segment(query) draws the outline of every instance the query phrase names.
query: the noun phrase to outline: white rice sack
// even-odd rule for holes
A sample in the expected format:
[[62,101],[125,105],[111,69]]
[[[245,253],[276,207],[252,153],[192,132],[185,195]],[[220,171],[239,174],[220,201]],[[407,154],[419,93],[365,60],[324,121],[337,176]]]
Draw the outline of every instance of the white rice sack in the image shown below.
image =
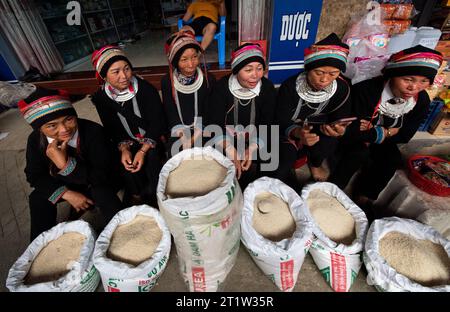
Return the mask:
[[[99,274],[93,264],[92,255],[96,236],[90,225],[86,221],[81,221],[64,222],[59,224],[35,238],[25,251],[18,259],[10,269],[6,283],[7,288],[13,292],[90,292],[95,291],[100,280]],[[39,282],[39,280],[48,280],[50,275],[57,274],[57,271],[64,272],[63,263],[57,259],[51,259],[52,255],[49,253],[62,252],[58,257],[69,257],[68,244],[71,248],[75,248],[80,251],[77,260],[69,262],[66,268],[68,272],[57,279],[43,282]],[[34,284],[26,284],[30,271],[33,271],[31,275],[38,274]],[[45,262],[52,261],[52,266],[58,265],[59,268],[45,266]],[[36,263],[33,262],[37,259]]]
[[211,160],[205,159],[200,156],[195,159],[184,159],[177,168],[170,172],[167,180],[166,191],[166,195],[171,198],[184,197],[196,197],[205,195],[219,187],[225,179],[227,173],[227,169],[216,161],[212,159]]
[[[115,215],[102,232],[96,242],[94,250],[94,264],[100,273],[103,285],[105,291],[112,292],[148,292],[154,287],[165,268],[169,258],[171,243],[170,232],[164,220],[158,210],[147,205],[138,205],[122,210]],[[151,253],[151,258],[147,250],[134,254],[139,246],[139,241],[150,244],[155,241],[153,237],[147,237],[128,241],[119,237],[113,240],[113,236],[120,227],[126,226],[133,222],[137,222],[144,217],[150,217],[154,220],[161,231],[162,235],[155,249],[150,246],[148,249],[153,249]],[[154,231],[146,233],[151,236],[156,234]],[[111,241],[115,245],[110,251]],[[142,231],[133,234],[136,235],[142,235]],[[119,259],[123,261],[116,261]]]
[[[299,273],[305,257],[313,240],[311,220],[308,220],[305,213],[306,207],[304,203],[296,192],[279,180],[267,177],[262,177],[248,185],[244,193],[244,207],[241,220],[242,241],[255,262],[265,275],[270,277],[280,290],[285,291],[292,291],[295,286]],[[254,226],[255,200],[259,195],[268,192],[277,196],[283,201],[287,203],[294,222],[294,231],[290,237],[277,241],[273,241],[265,237],[260,233],[264,231],[257,231]],[[280,232],[279,228],[291,227],[282,225],[287,223],[287,217],[282,218],[282,222],[276,217],[276,209],[273,213],[269,213],[268,218],[272,218],[272,224],[267,223],[268,220],[261,220],[261,227],[265,226],[273,228],[268,234],[277,234]]]
[[[157,191],[158,202],[161,212],[164,217],[173,236],[178,256],[180,271],[190,291],[200,292],[207,291],[218,291],[222,289],[226,277],[235,263],[240,242],[240,217],[243,204],[242,194],[238,183],[235,177],[235,167],[231,161],[212,147],[187,149],[177,154],[168,161],[161,170]],[[192,196],[171,198],[166,193],[166,185],[171,172],[175,170],[186,160],[199,158],[200,157],[215,161],[226,169],[226,176],[217,188],[202,196]],[[187,175],[186,180],[196,186],[196,181]]]
[[[418,242],[407,239],[403,236],[398,236],[399,233],[411,236],[415,239],[420,240],[427,240],[439,245],[444,249],[448,257],[450,257],[450,241],[446,239],[438,232],[431,227],[409,219],[404,219],[396,217],[391,217],[376,220],[372,224],[368,233],[363,256],[364,262],[368,272],[367,281],[369,285],[374,285],[379,291],[398,292],[410,291],[411,292],[450,292],[450,286],[447,281],[447,285],[428,286],[422,285],[403,275],[398,272],[389,264],[388,260],[393,264],[408,271],[411,269],[404,266],[414,266],[413,275],[420,278],[426,275],[433,276],[439,275],[447,279],[450,274],[449,259],[441,258],[443,263],[436,263],[436,255],[419,250],[427,246],[412,246],[411,243],[417,244]],[[391,252],[387,251],[393,247],[397,249]],[[390,259],[385,259],[382,255],[383,254]],[[393,241],[387,244],[388,239]],[[406,248],[409,250],[400,250]],[[444,270],[447,265],[447,271]]]
[[[320,182],[306,186],[302,191],[302,199],[308,208],[306,212],[308,219],[313,220],[313,232],[315,239],[311,247],[310,252],[316,264],[324,277],[329,284],[335,291],[342,292],[348,291],[355,280],[362,264],[360,254],[363,249],[368,226],[368,222],[365,213],[341,190],[336,185],[326,182]],[[332,240],[321,228],[312,214],[308,203],[309,193],[319,190],[335,198],[347,211],[354,220],[354,224],[346,218],[343,226],[341,223],[339,227],[344,233],[333,233],[340,237],[347,237],[353,230],[353,225],[355,237],[352,242],[346,240],[346,244]],[[334,219],[338,218],[338,214],[334,213]],[[328,208],[325,202],[324,210]],[[346,226],[352,230],[345,229]]]
[[417,217],[416,220],[422,223],[430,226],[439,232],[444,237],[450,241],[450,209],[429,209],[424,212]]

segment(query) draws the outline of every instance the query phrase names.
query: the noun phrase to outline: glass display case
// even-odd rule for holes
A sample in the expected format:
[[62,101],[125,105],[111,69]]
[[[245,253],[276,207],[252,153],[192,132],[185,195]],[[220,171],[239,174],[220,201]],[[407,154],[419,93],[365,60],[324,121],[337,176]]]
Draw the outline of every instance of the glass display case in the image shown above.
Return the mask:
[[81,8],[81,25],[68,25],[67,20],[67,16],[70,11],[66,8],[67,0],[56,0],[52,1],[36,0],[41,16],[56,47],[60,53],[65,63],[67,68],[74,66],[83,61],[96,49],[107,44],[111,44],[130,39],[135,35],[143,32],[147,30],[149,25],[148,20],[148,11],[145,5],[145,0],[83,0],[79,1]]
[[176,26],[177,24],[178,19],[183,17],[186,11],[186,1],[182,0],[160,0],[161,9],[162,17],[161,15],[162,20],[163,21],[161,21],[164,26]]

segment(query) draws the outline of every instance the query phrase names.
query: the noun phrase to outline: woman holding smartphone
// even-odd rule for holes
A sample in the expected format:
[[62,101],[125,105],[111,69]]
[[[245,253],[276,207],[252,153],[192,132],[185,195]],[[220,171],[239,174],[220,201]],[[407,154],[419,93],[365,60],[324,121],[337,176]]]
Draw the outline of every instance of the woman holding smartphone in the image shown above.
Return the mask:
[[[359,121],[352,124],[341,141],[339,148],[343,154],[332,177],[332,181],[343,189],[355,172],[361,168],[361,173],[353,191],[353,196],[356,203],[363,207],[371,206],[371,202],[377,198],[379,194],[402,163],[401,155],[397,143],[407,143],[413,136],[426,115],[430,100],[425,90],[432,83],[442,62],[442,55],[437,51],[418,45],[392,55],[383,71],[383,75],[372,79],[361,82],[352,86],[352,108]],[[371,214],[370,207],[365,210]]]
[[305,71],[289,78],[280,86],[277,99],[277,118],[280,128],[282,139],[280,146],[280,164],[278,170],[274,173],[275,177],[292,186],[297,186],[292,168],[296,160],[306,155],[313,178],[318,181],[326,181],[329,174],[323,165],[323,161],[333,154],[339,137],[343,135],[350,120],[335,123],[340,119],[350,116],[350,88],[347,82],[340,75],[346,68],[346,61],[348,53],[348,46],[340,41],[336,34],[333,33],[305,50]]

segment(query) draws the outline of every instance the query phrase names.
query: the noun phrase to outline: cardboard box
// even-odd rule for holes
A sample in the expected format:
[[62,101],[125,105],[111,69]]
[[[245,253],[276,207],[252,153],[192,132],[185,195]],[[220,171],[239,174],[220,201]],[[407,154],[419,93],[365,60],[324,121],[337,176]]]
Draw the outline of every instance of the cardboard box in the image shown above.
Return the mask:
[[450,112],[449,112],[445,110],[441,112],[440,112],[437,117],[436,119],[431,126],[429,130],[430,133],[434,135],[443,136],[450,136]]

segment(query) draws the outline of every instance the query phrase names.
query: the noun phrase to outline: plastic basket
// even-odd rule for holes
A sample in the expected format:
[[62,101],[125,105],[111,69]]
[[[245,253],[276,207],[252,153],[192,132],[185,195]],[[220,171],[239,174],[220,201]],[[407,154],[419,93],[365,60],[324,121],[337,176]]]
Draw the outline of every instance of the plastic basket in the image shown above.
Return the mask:
[[408,170],[409,168],[408,176],[411,182],[419,188],[424,191],[430,194],[440,196],[450,196],[450,187],[446,187],[438,184],[424,177],[419,171],[414,168],[414,162],[420,159],[429,160],[433,162],[441,162],[450,163],[443,159],[437,157],[431,156],[418,155],[414,155],[408,159]]

